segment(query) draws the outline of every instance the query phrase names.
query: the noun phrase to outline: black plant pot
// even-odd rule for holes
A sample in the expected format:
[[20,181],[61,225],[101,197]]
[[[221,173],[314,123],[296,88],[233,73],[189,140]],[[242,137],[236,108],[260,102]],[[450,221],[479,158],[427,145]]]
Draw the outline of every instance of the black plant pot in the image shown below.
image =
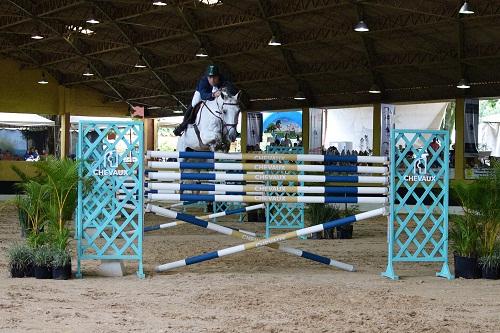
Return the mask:
[[485,279],[491,279],[496,280],[500,279],[500,270],[498,266],[494,267],[483,266],[482,269],[482,278]]
[[10,273],[11,271],[11,277],[14,278],[23,278],[24,276],[24,269],[22,268],[12,267]]
[[52,279],[52,267],[48,266],[39,266],[35,265],[34,270],[36,280],[37,279]]
[[71,278],[72,274],[71,267],[71,263],[68,263],[67,265],[60,267],[53,267],[52,270],[52,278],[58,280],[67,280]]
[[28,264],[25,268],[24,272],[24,276],[27,277],[33,277],[35,276],[34,269],[34,265],[32,264]]
[[333,229],[323,230],[323,235],[324,239],[334,239],[334,231]]
[[481,270],[479,266],[477,258],[473,257],[465,257],[454,254],[455,272],[455,277],[457,278],[461,277],[467,279],[476,279],[481,278]]
[[337,238],[342,239],[352,239],[353,231],[353,226],[351,223],[350,225],[346,225],[338,227],[337,230]]
[[309,238],[309,239],[313,239],[318,240],[316,239],[321,239],[321,236],[319,232],[315,233],[312,233]]

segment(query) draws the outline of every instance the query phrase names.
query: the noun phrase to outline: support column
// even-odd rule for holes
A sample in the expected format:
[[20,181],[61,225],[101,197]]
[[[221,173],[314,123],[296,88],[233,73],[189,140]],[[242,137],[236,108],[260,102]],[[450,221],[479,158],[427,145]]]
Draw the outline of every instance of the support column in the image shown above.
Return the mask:
[[70,107],[70,98],[69,89],[61,86],[59,89],[59,107],[58,114],[61,120],[61,124],[59,136],[60,144],[59,154],[60,158],[64,158],[69,156],[70,148],[70,116],[71,112]]
[[380,156],[381,152],[380,150],[381,146],[381,103],[377,103],[373,104],[373,131],[372,135],[373,151],[373,155],[378,156]]
[[159,147],[158,138],[159,120],[153,118],[153,150],[157,150]]
[[460,180],[464,179],[464,151],[465,147],[464,143],[465,127],[465,102],[464,98],[457,98],[455,106],[455,128],[456,132],[455,143],[455,179]]
[[153,119],[146,118],[142,121],[144,121],[144,149],[145,151],[150,150],[154,150],[154,140],[155,132],[154,128]]
[[247,136],[248,138],[247,127],[248,123],[247,112],[241,112],[241,128],[240,139],[241,153],[247,153]]
[[310,123],[309,108],[302,108],[302,143],[304,151],[304,155],[309,153],[309,143],[310,127]]

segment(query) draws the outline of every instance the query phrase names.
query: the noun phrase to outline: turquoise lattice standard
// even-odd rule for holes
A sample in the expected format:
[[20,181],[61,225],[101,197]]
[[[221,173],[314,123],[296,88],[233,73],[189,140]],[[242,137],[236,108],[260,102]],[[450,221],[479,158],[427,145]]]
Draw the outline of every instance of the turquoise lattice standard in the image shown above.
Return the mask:
[[138,264],[137,276],[144,278],[142,257],[143,227],[143,187],[144,183],[143,150],[143,122],[108,122],[80,121],[79,126],[79,132],[77,157],[80,162],[79,175],[90,180],[90,187],[84,191],[82,182],[78,186],[77,240],[77,277],[81,277],[81,261],[90,259],[107,260],[136,260]]
[[437,276],[452,279],[448,264],[448,202],[449,180],[449,133],[445,131],[421,130],[401,130],[397,129],[391,131],[390,182],[390,194],[391,198],[388,237],[388,262],[387,269],[382,275],[392,279],[398,279],[393,266],[394,262],[443,262],[440,272],[436,273]]
[[[266,204],[266,238],[270,237],[273,229],[300,229],[304,228],[304,209],[305,205],[302,203],[277,203],[271,202]],[[302,147],[290,147],[268,146],[266,149],[266,153],[285,154],[304,154],[304,151]],[[299,196],[303,194],[299,193],[269,192],[265,194],[271,196]],[[303,164],[303,162],[277,161],[266,161],[266,163],[292,163]],[[283,186],[285,182],[279,181],[273,183],[269,182],[265,185]],[[286,186],[303,186],[303,183],[288,182]],[[266,173],[276,174],[279,173],[283,174],[283,171],[266,171]],[[286,174],[305,174],[302,172],[289,172]]]

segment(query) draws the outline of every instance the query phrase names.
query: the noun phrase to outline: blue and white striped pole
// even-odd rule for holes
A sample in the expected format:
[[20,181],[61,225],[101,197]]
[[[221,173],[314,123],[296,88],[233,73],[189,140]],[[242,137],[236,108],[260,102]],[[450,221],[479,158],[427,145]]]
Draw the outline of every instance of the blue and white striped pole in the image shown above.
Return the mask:
[[[191,215],[176,212],[168,210],[164,210],[161,215],[199,226],[206,229],[245,240],[256,241],[265,241],[265,239],[260,239],[254,236],[248,235],[226,227],[217,224],[202,220]],[[307,259],[320,263],[339,268],[348,271],[354,271],[354,266],[347,264],[322,256],[309,252],[276,244],[266,244],[265,246]]]
[[148,167],[156,169],[169,169],[173,170],[184,169],[198,169],[231,171],[285,171],[308,172],[339,172],[356,173],[379,174],[387,174],[389,169],[385,166],[352,166],[322,165],[307,165],[285,164],[265,164],[243,163],[222,163],[200,162],[164,162],[148,161]]
[[151,190],[164,191],[199,191],[222,192],[243,192],[249,194],[249,192],[260,192],[299,193],[310,194],[314,193],[323,194],[375,194],[386,195],[388,191],[387,187],[368,187],[324,186],[278,186],[256,185],[236,185],[214,184],[189,184],[167,183],[157,183],[149,182],[147,188],[150,192]]
[[246,160],[254,160],[263,161],[267,160],[280,161],[291,161],[314,162],[335,162],[358,163],[371,163],[382,164],[388,162],[388,158],[384,156],[353,156],[324,155],[302,154],[276,154],[254,153],[229,153],[207,152],[175,152],[147,151],[147,158],[174,158],[193,159],[216,160],[233,160],[237,161]]
[[[197,218],[205,220],[206,219],[217,218],[219,217],[240,214],[258,209],[266,208],[264,204],[259,204],[240,208],[207,215],[198,217]],[[185,224],[188,222],[180,221],[176,221],[167,223],[145,227],[143,232],[148,232],[163,229]],[[169,210],[159,206],[149,204],[145,207],[147,211],[154,213],[160,216],[166,217],[170,217]],[[255,233],[240,229],[232,229],[252,236],[256,236]]]
[[382,204],[387,204],[389,199],[385,196],[379,197],[359,197],[355,196],[351,197],[312,196],[261,196],[239,195],[188,194],[162,194],[148,193],[147,198],[154,201],[196,201],[219,202],[234,202],[257,203],[264,203],[268,202],[281,203],[359,203]]
[[377,184],[388,185],[388,177],[384,176],[335,176],[313,175],[297,175],[275,174],[248,174],[214,173],[188,173],[170,172],[151,170],[147,170],[146,173],[150,180],[162,180],[167,181],[190,180],[221,181],[275,181],[298,182],[316,183],[335,182],[347,183],[366,184]]
[[[157,266],[155,271],[160,272],[172,269],[218,258],[252,249],[277,243],[286,240],[306,235],[311,233],[315,233],[370,218],[386,214],[386,207],[385,207],[369,211],[352,216],[301,229],[283,234],[270,237],[266,239],[255,240],[251,242],[212,252],[207,253],[177,261]],[[200,226],[205,228],[207,222],[188,216],[181,216],[183,220]]]

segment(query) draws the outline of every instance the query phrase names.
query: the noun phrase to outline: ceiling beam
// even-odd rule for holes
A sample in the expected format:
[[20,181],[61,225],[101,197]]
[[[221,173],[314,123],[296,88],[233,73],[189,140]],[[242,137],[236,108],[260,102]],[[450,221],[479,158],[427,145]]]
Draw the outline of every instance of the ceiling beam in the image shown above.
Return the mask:
[[117,22],[115,22],[105,9],[95,1],[88,2],[93,5],[107,21],[111,23],[114,28],[120,33],[127,42],[131,48],[135,51],[137,55],[139,60],[145,62],[143,63],[147,66],[147,70],[153,74],[153,75],[160,83],[165,90],[165,93],[169,94],[175,101],[179,103],[184,107],[186,106],[172,93],[173,89],[170,85],[175,85],[174,81],[169,75],[165,74],[160,75],[153,67],[150,63],[150,61],[144,53],[140,51],[133,41],[125,31],[120,26]]
[[[382,98],[384,94],[385,87],[385,83],[380,72],[376,72],[375,67],[377,64],[377,56],[374,49],[372,40],[365,36],[363,32],[355,32],[357,33],[362,44],[363,48],[372,78],[372,83],[377,85],[382,92],[379,96]],[[353,2],[357,14],[358,22],[362,20],[366,21],[364,10],[360,2],[354,1]]]
[[[46,27],[50,30],[55,34],[58,35],[72,47],[77,55],[86,60],[88,60],[83,53],[78,48],[69,38],[65,37],[55,28],[50,25],[44,21],[36,17],[27,9],[20,5],[14,0],[6,0],[10,3],[17,8],[22,12]],[[121,92],[116,89],[111,83],[102,76],[94,65],[89,61],[89,65],[94,73],[115,93],[117,97],[123,101],[125,101],[125,99]]]
[[[297,84],[298,91],[302,92],[307,99],[306,103],[310,105],[314,105],[315,101],[314,95],[308,83],[300,78],[296,75],[297,71],[297,64],[295,59],[291,51],[286,49],[281,46],[269,46],[272,47],[277,47],[279,50],[285,65],[288,73],[290,77],[294,79]],[[258,5],[262,16],[263,21],[264,21],[272,35],[268,37],[274,36],[284,43],[282,31],[277,22],[272,21],[268,18],[269,14],[269,10],[270,4],[267,0],[257,0]]]

